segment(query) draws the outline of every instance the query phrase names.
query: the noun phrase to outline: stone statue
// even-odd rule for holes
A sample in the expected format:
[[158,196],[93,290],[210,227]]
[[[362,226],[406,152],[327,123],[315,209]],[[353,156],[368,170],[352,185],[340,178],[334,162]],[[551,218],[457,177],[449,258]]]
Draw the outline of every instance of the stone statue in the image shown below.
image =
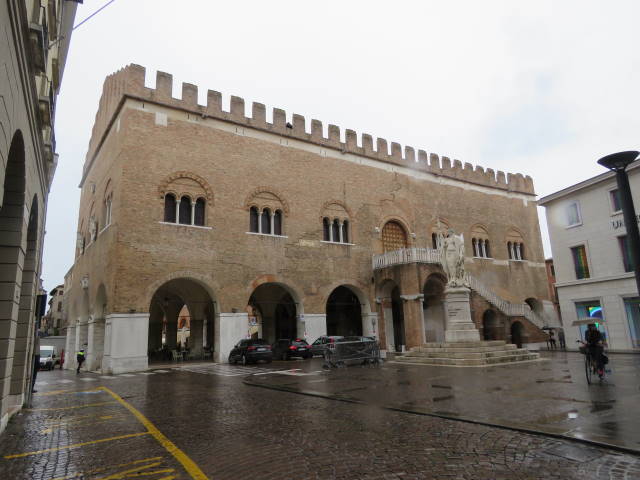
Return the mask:
[[452,229],[449,229],[446,237],[441,233],[438,234],[438,249],[440,253],[442,265],[448,280],[447,287],[469,287],[465,273],[465,259],[464,240],[463,235],[456,235]]

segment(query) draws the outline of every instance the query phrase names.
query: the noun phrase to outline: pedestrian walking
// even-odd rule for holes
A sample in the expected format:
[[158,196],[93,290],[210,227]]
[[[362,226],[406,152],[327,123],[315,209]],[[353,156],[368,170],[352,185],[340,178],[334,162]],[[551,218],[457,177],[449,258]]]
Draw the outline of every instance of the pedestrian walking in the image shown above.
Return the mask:
[[36,394],[35,385],[37,375],[40,365],[40,338],[38,332],[36,332],[34,347],[34,356],[33,369],[31,383],[31,392]]
[[85,353],[84,349],[82,349],[78,352],[77,353],[77,374],[79,374],[81,367],[85,360]]
[[561,349],[566,350],[566,343],[564,331],[563,329],[560,329],[558,333],[559,344]]
[[60,368],[62,371],[63,367],[65,358],[65,350],[63,349],[61,350],[60,359]]
[[555,334],[553,330],[550,330],[549,333],[549,340],[550,348],[555,350],[556,346]]

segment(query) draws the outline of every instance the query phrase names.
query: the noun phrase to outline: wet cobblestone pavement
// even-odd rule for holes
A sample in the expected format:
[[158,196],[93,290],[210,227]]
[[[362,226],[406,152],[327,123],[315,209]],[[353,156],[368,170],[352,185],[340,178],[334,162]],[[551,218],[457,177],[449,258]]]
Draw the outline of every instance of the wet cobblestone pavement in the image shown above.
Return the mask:
[[586,440],[629,449],[640,453],[640,355],[611,354],[611,370],[603,382],[589,386],[586,382],[582,355],[577,353],[555,352],[542,352],[544,361],[479,369],[398,364],[389,361],[382,368],[352,367],[333,370],[330,375],[286,377],[280,376],[262,376],[249,379],[250,383],[389,408],[460,419]]
[[[271,366],[241,367],[209,365],[187,365],[181,368],[112,377],[55,371],[40,373],[33,408],[14,417],[0,439],[0,479],[91,479],[114,480],[125,479],[168,480],[198,478],[221,479],[253,478],[263,479],[640,479],[640,457],[554,438],[450,420],[386,410],[374,405],[349,403],[250,386],[244,383],[245,373],[257,373],[251,379],[264,378],[261,382],[322,382],[345,375],[318,371],[319,361],[309,362],[274,362]],[[365,369],[344,369],[359,377]],[[358,382],[352,382],[351,389],[358,389]]]

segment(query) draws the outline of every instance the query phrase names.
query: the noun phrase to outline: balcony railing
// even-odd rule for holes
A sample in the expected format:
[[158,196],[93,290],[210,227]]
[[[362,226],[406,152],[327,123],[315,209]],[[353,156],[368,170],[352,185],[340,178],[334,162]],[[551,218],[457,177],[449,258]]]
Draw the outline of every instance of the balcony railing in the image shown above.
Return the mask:
[[[466,271],[467,278],[470,288],[507,316],[520,316],[525,318],[539,327],[546,325],[545,317],[533,311],[528,304],[524,303],[520,304],[510,302],[501,298],[492,291],[478,279]],[[375,270],[399,265],[415,263],[436,264],[441,264],[439,251],[434,249],[424,248],[408,248],[387,252],[373,256],[373,269]]]

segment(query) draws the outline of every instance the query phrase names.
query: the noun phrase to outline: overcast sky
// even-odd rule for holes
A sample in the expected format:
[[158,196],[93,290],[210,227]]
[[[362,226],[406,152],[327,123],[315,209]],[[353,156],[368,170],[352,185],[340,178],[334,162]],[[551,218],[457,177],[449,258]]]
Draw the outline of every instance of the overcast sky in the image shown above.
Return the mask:
[[[152,87],[157,69],[174,74],[174,96],[180,96],[182,80],[200,86],[200,103],[206,103],[206,88],[221,91],[227,109],[231,94],[253,101],[285,109],[289,117],[293,112],[330,123],[486,167],[531,175],[540,197],[604,171],[595,161],[605,154],[639,147],[639,123],[635,113],[640,102],[640,52],[637,32],[640,4],[637,0],[607,2],[586,0],[454,1],[304,1],[118,0],[74,31],[57,108],[56,129],[59,163],[49,200],[43,271],[45,289],[61,283],[74,258],[81,172],[104,77],[131,62],[146,66]],[[107,0],[86,0],[78,9],[76,24],[105,4]],[[541,217],[547,256],[549,252],[545,221]]]

